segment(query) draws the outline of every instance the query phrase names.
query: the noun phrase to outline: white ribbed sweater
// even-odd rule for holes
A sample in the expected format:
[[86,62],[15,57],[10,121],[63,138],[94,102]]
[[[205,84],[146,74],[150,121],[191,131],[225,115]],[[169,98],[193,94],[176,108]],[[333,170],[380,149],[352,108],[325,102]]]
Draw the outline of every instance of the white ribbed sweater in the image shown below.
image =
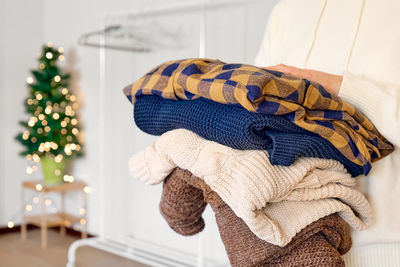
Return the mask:
[[150,184],[156,184],[162,182],[174,168],[179,167],[188,170],[198,177],[203,179],[219,195],[259,238],[276,245],[285,246],[302,229],[311,223],[323,217],[336,212],[354,228],[360,230],[365,228],[370,223],[371,211],[369,204],[363,195],[353,188],[355,181],[340,163],[333,160],[310,158],[300,158],[290,167],[280,166],[271,166],[266,151],[250,150],[236,150],[202,138],[187,130],[179,129],[165,133],[154,143],[143,151],[130,158],[129,167],[132,175]]

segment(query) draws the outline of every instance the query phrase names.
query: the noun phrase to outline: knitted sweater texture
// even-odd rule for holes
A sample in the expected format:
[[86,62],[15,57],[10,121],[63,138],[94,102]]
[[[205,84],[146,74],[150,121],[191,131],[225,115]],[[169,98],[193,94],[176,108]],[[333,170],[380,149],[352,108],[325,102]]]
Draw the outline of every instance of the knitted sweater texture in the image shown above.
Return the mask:
[[347,225],[340,217],[335,214],[320,219],[304,228],[294,237],[290,243],[283,247],[276,246],[260,239],[252,233],[243,220],[236,216],[230,207],[201,179],[195,176],[188,171],[177,168],[164,180],[162,195],[160,202],[160,211],[170,227],[179,234],[186,235],[193,235],[203,230],[204,222],[202,215],[206,204],[210,204],[214,212],[219,231],[231,264],[234,267],[274,266],[289,267],[305,266],[310,267],[344,267],[344,262],[340,255],[344,254],[351,248],[351,240]]
[[349,160],[338,151],[331,143],[317,135],[301,128],[282,116],[260,114],[248,111],[240,107],[226,105],[202,98],[190,101],[174,101],[155,96],[144,96],[137,99],[134,110],[134,117],[136,124],[142,131],[154,135],[160,135],[168,131],[181,128],[189,130],[208,140],[214,141],[233,148],[243,150],[268,150],[270,164],[289,166],[299,157],[311,157],[333,159],[341,162],[353,177],[363,173],[363,168]]
[[368,118],[351,105],[336,96],[330,94],[321,86],[309,81],[278,72],[269,71],[265,69],[245,64],[227,64],[218,60],[206,59],[185,59],[171,61],[161,64],[153,69],[124,91],[128,98],[133,101],[143,95],[155,95],[174,100],[180,99],[191,100],[201,97],[225,104],[237,104],[250,111],[266,114],[284,115],[297,125],[319,135],[333,144],[342,154],[355,163],[364,167],[366,172],[371,168],[371,162],[387,155],[393,151],[393,146],[381,135]]
[[188,130],[180,129],[165,133],[154,143],[143,151],[133,156],[128,163],[132,175],[150,184],[156,184],[162,182],[171,172],[174,168],[179,167],[188,170],[196,176],[203,179],[230,207],[238,217],[242,218],[252,232],[265,241],[280,246],[285,246],[302,229],[313,222],[323,217],[337,212],[347,223],[355,229],[361,230],[367,227],[371,219],[371,207],[363,195],[353,188],[355,182],[338,161],[313,158],[299,158],[295,163],[288,167],[270,165],[267,152],[255,150],[236,150],[202,138]]

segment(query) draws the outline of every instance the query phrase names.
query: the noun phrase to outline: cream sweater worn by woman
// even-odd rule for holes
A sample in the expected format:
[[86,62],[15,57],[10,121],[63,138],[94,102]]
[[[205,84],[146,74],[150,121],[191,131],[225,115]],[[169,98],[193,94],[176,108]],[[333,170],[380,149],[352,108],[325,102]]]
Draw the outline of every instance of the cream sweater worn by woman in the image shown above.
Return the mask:
[[270,17],[255,64],[262,67],[280,64],[292,65],[301,68],[313,69],[343,76],[343,81],[338,95],[358,108],[369,117],[378,129],[395,147],[395,151],[384,159],[372,164],[372,170],[369,175],[357,178],[361,190],[366,193],[374,209],[373,224],[368,230],[353,233],[353,248],[344,256],[348,266],[400,266],[400,16],[400,1],[396,0],[282,0],[275,7]]

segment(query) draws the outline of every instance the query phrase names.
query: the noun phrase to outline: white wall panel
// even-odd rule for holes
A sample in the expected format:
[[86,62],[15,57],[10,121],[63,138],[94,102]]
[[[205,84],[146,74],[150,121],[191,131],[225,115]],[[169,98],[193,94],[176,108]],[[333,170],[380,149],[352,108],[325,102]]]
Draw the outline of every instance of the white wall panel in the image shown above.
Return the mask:
[[1,77],[0,89],[1,93],[0,103],[1,107],[1,117],[0,121],[1,133],[1,158],[2,164],[0,165],[1,193],[2,207],[0,221],[1,225],[5,225],[9,219],[15,215],[21,209],[20,196],[21,181],[28,179],[25,170],[28,162],[18,154],[23,148],[13,138],[21,128],[17,121],[27,118],[23,102],[28,92],[26,85],[26,79],[29,74],[29,69],[37,67],[36,57],[43,41],[43,32],[44,2],[40,0],[36,1],[22,1],[2,0],[1,5],[2,13],[0,33],[1,42],[0,51],[2,55],[0,67]]

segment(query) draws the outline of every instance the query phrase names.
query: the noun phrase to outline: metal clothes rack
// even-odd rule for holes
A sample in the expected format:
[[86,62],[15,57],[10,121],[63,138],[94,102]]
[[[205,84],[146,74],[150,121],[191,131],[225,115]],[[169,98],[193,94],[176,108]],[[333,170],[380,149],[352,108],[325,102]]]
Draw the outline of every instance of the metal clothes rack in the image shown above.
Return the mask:
[[[153,266],[171,266],[175,267],[184,266],[188,267],[193,266],[201,267],[206,266],[230,266],[224,263],[222,264],[205,258],[203,248],[203,239],[202,234],[198,234],[198,247],[197,254],[190,254],[161,246],[151,242],[137,239],[132,237],[126,237],[126,241],[122,242],[114,240],[108,239],[105,234],[105,223],[103,219],[106,215],[103,209],[100,209],[99,232],[99,237],[79,240],[72,243],[68,251],[68,260],[67,267],[75,267],[75,261],[76,251],[79,247],[86,246],[90,246],[110,253]],[[134,18],[151,16],[159,14],[164,14],[177,13],[187,11],[198,11],[200,15],[199,26],[199,39],[198,56],[203,59],[206,54],[206,11],[212,8],[214,9],[228,6],[247,5],[252,4],[254,0],[202,0],[204,1],[174,3],[152,7],[144,7],[120,12],[100,14],[99,17],[101,19],[100,30],[82,35],[80,39],[80,44],[99,48],[99,54],[100,62],[99,71],[100,75],[99,102],[99,117],[104,119],[105,115],[104,105],[105,103],[105,79],[106,49],[115,49],[133,52],[147,52],[150,50],[127,47],[107,46],[105,33],[116,28],[106,28],[104,19],[120,17]],[[104,172],[105,160],[104,146],[99,146],[99,194],[104,197],[106,193]],[[100,34],[99,44],[84,43],[84,38],[92,34]],[[105,139],[104,133],[105,125],[104,120],[99,120],[99,140],[102,145]],[[106,198],[101,196],[99,206],[104,207]]]
[[79,39],[78,38],[78,43],[81,45],[93,47],[104,48],[108,49],[121,50],[133,52],[150,52],[150,48],[144,46],[142,47],[137,47],[127,46],[108,44],[104,44],[100,41],[101,42],[94,42],[89,39],[93,37],[99,36],[101,38],[105,35],[111,32],[115,32],[120,30],[122,26],[120,25],[113,25],[105,28],[105,29],[92,32],[81,35]]

